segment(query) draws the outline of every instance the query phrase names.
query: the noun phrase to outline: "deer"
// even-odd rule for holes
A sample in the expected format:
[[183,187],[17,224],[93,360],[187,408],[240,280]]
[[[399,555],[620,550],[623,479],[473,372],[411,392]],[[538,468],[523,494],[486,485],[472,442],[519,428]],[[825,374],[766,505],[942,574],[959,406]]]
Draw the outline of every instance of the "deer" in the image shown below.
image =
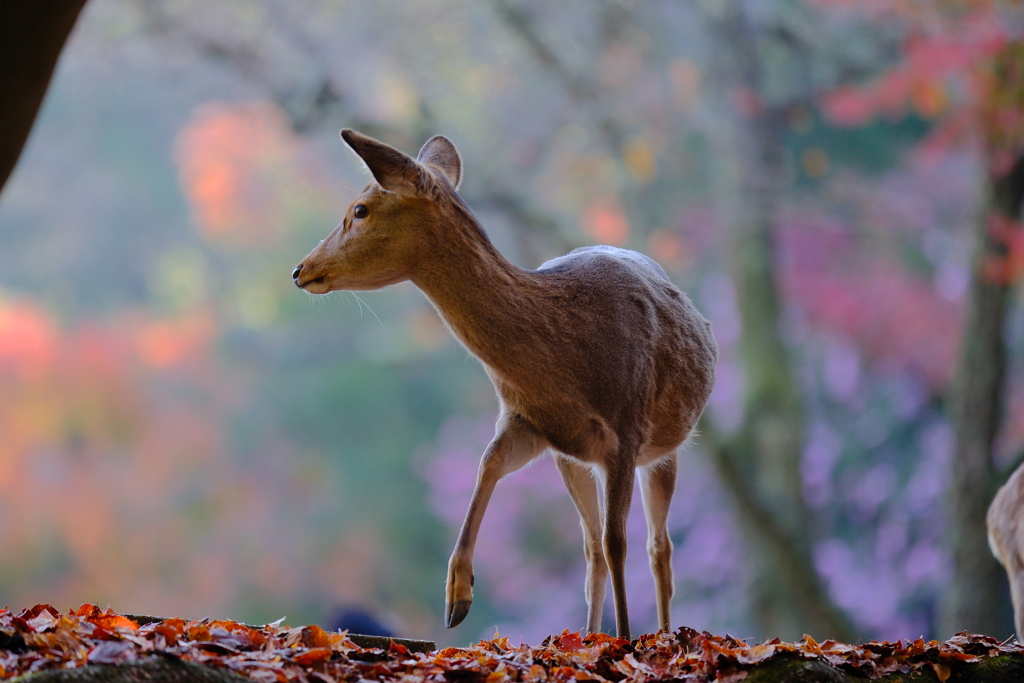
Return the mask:
[[996,494],[988,510],[986,518],[989,546],[996,559],[1002,564],[1008,575],[1015,622],[1016,633],[1018,642],[1024,643],[1024,465],[1020,465]]
[[428,139],[415,159],[382,142],[347,128],[340,135],[373,176],[348,208],[341,223],[293,269],[293,283],[308,293],[372,290],[409,280],[424,293],[455,338],[481,362],[495,389],[499,405],[494,436],[482,454],[469,506],[447,568],[445,626],[452,629],[465,619],[473,600],[473,553],[483,517],[497,482],[549,451],[580,516],[586,563],[587,631],[600,633],[608,578],[610,573],[617,637],[630,639],[625,580],[626,526],[635,480],[638,475],[648,534],[649,563],[655,582],[659,628],[670,630],[670,601],[673,593],[672,544],[666,525],[677,476],[677,451],[694,430],[712,390],[718,351],[710,324],[653,259],[634,251],[603,245],[578,248],[531,271],[514,266],[498,252],[457,192],[462,179],[462,158],[453,143],[441,134]]

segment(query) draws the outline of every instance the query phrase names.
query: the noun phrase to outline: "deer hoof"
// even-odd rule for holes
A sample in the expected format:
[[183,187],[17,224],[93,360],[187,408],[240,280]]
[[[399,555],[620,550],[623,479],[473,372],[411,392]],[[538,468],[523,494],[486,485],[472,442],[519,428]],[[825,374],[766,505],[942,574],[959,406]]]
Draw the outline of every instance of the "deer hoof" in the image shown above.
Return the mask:
[[453,603],[446,604],[446,628],[453,628],[461,623],[468,613],[472,602],[471,600],[458,600]]

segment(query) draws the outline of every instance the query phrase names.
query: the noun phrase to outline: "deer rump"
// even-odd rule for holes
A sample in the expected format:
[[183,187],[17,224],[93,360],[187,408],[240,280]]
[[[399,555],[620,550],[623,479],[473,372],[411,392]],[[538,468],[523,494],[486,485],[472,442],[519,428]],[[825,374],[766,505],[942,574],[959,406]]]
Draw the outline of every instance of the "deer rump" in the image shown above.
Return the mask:
[[462,176],[462,160],[453,144],[440,135],[426,142],[416,160],[385,144],[347,129],[341,135],[374,176],[349,208],[343,221],[292,273],[296,286],[318,294],[340,289],[372,289],[409,279],[424,292],[456,337],[482,362],[497,391],[500,407],[495,436],[483,454],[472,499],[449,564],[445,622],[451,628],[464,619],[472,602],[472,557],[480,523],[496,483],[550,448],[556,451],[557,467],[581,516],[587,565],[588,631],[599,631],[607,578],[611,575],[618,636],[629,637],[624,574],[626,546],[625,529],[635,476],[639,475],[648,531],[648,552],[655,581],[660,628],[670,629],[669,604],[673,590],[671,551],[666,522],[676,476],[676,450],[692,432],[712,390],[717,351],[710,325],[655,261],[637,252],[606,246],[585,247],[549,261],[533,272],[517,268],[500,255],[456,192]]

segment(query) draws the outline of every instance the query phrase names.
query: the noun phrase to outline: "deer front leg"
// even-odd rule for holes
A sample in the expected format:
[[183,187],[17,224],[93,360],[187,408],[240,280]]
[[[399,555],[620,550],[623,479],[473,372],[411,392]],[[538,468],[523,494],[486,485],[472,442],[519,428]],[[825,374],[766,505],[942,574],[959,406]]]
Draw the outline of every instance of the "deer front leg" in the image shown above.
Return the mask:
[[600,631],[603,607],[606,591],[608,568],[604,555],[600,503],[597,483],[588,467],[582,465],[567,456],[558,456],[555,461],[568,491],[580,515],[584,534],[584,545],[587,564],[586,595],[588,609],[587,632],[596,633]]
[[506,475],[519,469],[532,460],[547,446],[546,441],[524,420],[516,414],[507,414],[499,418],[495,436],[486,449],[481,460],[474,492],[454,550],[449,562],[446,590],[446,610],[445,623],[447,628],[453,628],[463,621],[472,603],[473,568],[472,559],[478,532],[486,508],[497,482]]
[[625,452],[621,446],[615,462],[606,465],[604,534],[603,539],[605,556],[611,576],[612,589],[616,620],[616,634],[619,638],[630,639],[630,631],[626,596],[625,565],[627,547],[626,528],[635,474],[634,465],[637,454]]
[[651,570],[655,583],[659,628],[664,631],[670,631],[670,603],[674,588],[672,561],[672,553],[673,547],[667,531],[667,520],[670,503],[676,486],[677,464],[676,454],[672,453],[653,463],[640,469],[640,485],[648,531],[648,551]]

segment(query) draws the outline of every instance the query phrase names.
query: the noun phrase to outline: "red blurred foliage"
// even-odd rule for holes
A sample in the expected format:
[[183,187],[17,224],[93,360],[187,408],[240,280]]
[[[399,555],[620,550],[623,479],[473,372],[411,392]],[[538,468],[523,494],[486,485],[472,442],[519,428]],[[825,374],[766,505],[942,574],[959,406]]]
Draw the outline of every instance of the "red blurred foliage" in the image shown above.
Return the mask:
[[[822,7],[839,7],[883,21],[895,17],[907,28],[900,60],[877,77],[859,85],[845,85],[826,95],[821,102],[822,111],[833,125],[851,127],[865,125],[878,115],[897,120],[912,112],[938,123],[923,144],[924,150],[933,152],[961,141],[983,124],[980,106],[987,100],[991,84],[989,75],[993,58],[1014,38],[1012,25],[1003,19],[998,3],[984,1],[925,4],[886,0],[864,3],[851,3],[845,0],[815,0]],[[1015,113],[1015,107],[1007,106],[1004,113]]]
[[822,109],[832,123],[839,126],[857,126],[866,124],[877,115],[900,118],[911,112],[932,120],[948,113],[952,106],[977,101],[982,76],[981,69],[985,61],[1005,45],[1007,38],[1005,25],[988,15],[977,15],[966,19],[952,31],[935,34],[910,34],[904,45],[903,59],[884,73],[865,84],[857,86],[844,86],[826,96],[822,102]]
[[55,360],[57,341],[54,321],[42,311],[26,303],[18,303],[5,306],[0,301],[0,367],[12,368],[23,380],[40,376],[52,366]]

